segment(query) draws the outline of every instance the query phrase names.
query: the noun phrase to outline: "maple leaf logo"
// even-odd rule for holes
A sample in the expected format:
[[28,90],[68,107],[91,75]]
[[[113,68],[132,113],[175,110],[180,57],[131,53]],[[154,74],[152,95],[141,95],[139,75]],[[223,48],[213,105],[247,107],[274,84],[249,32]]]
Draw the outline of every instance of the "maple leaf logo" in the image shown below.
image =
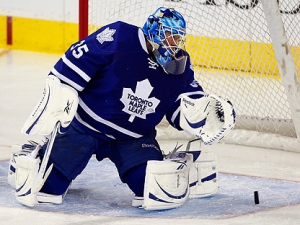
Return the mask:
[[113,36],[116,31],[115,29],[109,29],[109,27],[106,28],[106,29],[97,35],[97,37],[96,37],[98,41],[102,44],[106,41],[108,41],[112,42],[114,40],[112,36]]
[[148,98],[151,93],[153,89],[148,79],[144,80],[139,82],[137,82],[135,94],[130,88],[123,88],[123,93],[121,99],[120,99],[124,105],[124,108],[121,110],[131,115],[130,116],[129,121],[132,123],[136,116],[137,117],[144,119],[146,119],[146,115],[150,113],[154,113],[156,108],[160,102],[161,101],[154,97]]

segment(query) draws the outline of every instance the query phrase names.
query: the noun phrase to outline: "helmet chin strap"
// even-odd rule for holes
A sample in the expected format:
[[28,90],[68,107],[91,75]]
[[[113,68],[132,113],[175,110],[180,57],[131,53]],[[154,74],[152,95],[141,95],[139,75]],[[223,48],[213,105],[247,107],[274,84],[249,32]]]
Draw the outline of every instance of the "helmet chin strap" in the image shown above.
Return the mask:
[[[182,74],[185,70],[187,59],[187,55],[182,55],[181,57],[177,58],[167,52],[167,50],[158,44],[154,42],[148,40],[152,47],[152,52],[155,57],[157,62],[161,65],[165,72],[168,73],[176,75],[178,75]],[[168,54],[161,54],[162,51],[163,51]]]

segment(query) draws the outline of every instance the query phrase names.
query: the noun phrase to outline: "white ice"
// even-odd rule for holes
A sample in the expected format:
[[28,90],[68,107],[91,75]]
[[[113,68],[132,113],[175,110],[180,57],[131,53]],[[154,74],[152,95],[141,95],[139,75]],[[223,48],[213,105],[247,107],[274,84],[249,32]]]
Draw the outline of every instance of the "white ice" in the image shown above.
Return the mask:
[[[43,89],[44,79],[56,61],[59,59],[60,55],[0,49],[0,135],[0,161],[6,161],[10,157],[12,145],[24,143],[30,138],[20,133],[20,129],[37,102]],[[54,224],[58,225],[81,224],[92,225],[96,224],[125,225],[135,225],[152,224],[163,225],[167,224],[178,225],[186,224],[217,225],[246,225],[250,224],[295,225],[300,224],[300,204],[295,204],[249,214],[243,214],[224,219],[178,218],[156,218],[138,217],[86,215],[74,213],[44,212],[33,209],[9,207],[0,206],[0,224],[11,225],[47,225]],[[228,145],[220,143],[208,149],[215,151],[218,157],[218,161],[219,171],[224,173],[237,174],[300,182],[300,154],[291,152],[234,145]],[[180,140],[159,141],[164,149],[173,149],[177,141],[184,142]],[[0,196],[3,184],[0,183]],[[42,137],[35,137],[37,141]]]

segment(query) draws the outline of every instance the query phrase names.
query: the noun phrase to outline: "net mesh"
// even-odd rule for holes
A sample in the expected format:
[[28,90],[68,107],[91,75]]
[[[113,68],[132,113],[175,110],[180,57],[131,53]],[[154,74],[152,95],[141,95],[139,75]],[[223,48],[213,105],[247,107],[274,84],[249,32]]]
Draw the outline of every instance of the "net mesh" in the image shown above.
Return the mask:
[[[290,137],[296,137],[295,129],[286,92],[281,80],[266,20],[261,2],[257,0],[176,0],[171,1],[161,0],[144,1],[134,0],[117,0],[113,1],[89,0],[89,34],[103,25],[119,20],[127,22],[142,27],[148,16],[154,12],[158,7],[163,6],[174,8],[184,15],[187,23],[187,36],[186,47],[191,56],[196,78],[207,93],[211,93],[227,97],[232,101],[237,113],[237,129],[256,131]],[[298,74],[300,74],[300,50],[299,46],[300,38],[300,2],[296,0],[279,0],[279,6]]]

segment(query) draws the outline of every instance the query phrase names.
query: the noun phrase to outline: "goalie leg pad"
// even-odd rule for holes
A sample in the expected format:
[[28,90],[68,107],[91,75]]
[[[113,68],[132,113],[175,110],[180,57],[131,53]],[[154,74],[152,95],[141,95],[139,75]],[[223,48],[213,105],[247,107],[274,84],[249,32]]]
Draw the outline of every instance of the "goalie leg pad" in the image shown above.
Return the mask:
[[[40,188],[37,181],[37,177],[40,165],[40,159],[38,156],[39,151],[42,147],[37,143],[29,140],[29,144],[25,144],[21,146],[13,146],[13,153],[10,160],[10,164],[8,170],[8,183],[16,190],[15,194],[17,201],[26,206],[32,207],[38,204],[39,198],[41,198],[41,193],[38,197],[38,192]],[[41,183],[43,183],[49,174],[52,168],[51,165],[46,172]],[[55,203],[59,202],[55,198]]]
[[15,154],[14,158],[16,167],[16,174],[15,172],[16,180],[16,193],[15,193],[17,201],[24,205],[31,207],[37,205],[37,198],[36,194],[35,185],[36,180],[39,167],[40,159],[38,158],[34,158],[29,155],[22,154],[18,153],[20,154]]
[[177,159],[169,159],[162,161],[148,161],[145,181],[144,196],[144,201],[143,208],[146,210],[157,210],[170,209],[181,206],[185,203],[189,196],[189,171],[192,164],[192,155],[186,153],[185,158]]
[[41,146],[37,144],[37,143],[33,141],[29,141],[29,144],[25,144],[21,146],[20,145],[16,145],[12,146],[12,156],[11,154],[8,170],[8,174],[7,178],[8,182],[12,188],[16,189],[16,171],[17,165],[15,159],[17,157],[20,155],[28,155],[33,158],[36,158],[40,149],[41,149]]
[[189,176],[190,182],[190,193],[189,198],[196,198],[207,197],[215,194],[218,190],[218,180],[217,161],[215,153],[211,152],[201,152],[198,158],[195,159],[191,168]]
[[7,180],[8,180],[8,184],[13,188],[15,188],[16,184],[16,175],[15,177],[16,167],[15,162],[13,158],[14,157],[11,157],[9,165]]

